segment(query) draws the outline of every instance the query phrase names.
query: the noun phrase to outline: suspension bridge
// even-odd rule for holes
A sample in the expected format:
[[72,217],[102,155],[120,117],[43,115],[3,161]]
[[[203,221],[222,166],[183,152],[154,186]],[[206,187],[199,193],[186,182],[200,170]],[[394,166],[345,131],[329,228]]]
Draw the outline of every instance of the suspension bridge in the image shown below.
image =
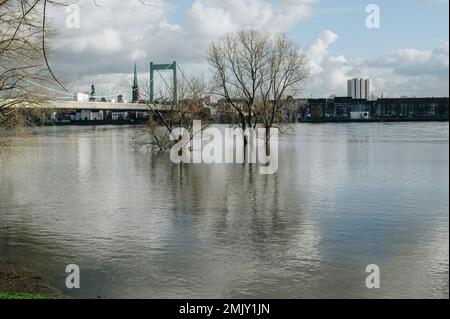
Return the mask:
[[[132,89],[132,103],[123,102],[118,99],[125,94],[106,96],[95,95],[94,85],[92,86],[93,90],[90,94],[68,92],[46,86],[27,79],[24,79],[32,86],[39,87],[43,93],[47,91],[53,95],[37,94],[43,97],[51,96],[47,102],[34,105],[28,105],[20,104],[16,107],[26,108],[28,107],[66,111],[88,110],[95,111],[99,110],[120,111],[146,111],[150,110],[169,111],[172,106],[172,102],[177,102],[178,98],[177,87],[178,87],[177,76],[177,69],[181,74],[183,79],[189,87],[190,84],[180,66],[175,62],[168,64],[160,64],[150,63],[149,98],[144,101],[140,98],[139,89],[137,79],[136,64],[135,66],[134,81]],[[165,87],[171,94],[169,101],[159,103],[155,97],[155,72],[159,75]],[[173,86],[170,86],[160,73],[165,71],[172,71],[173,77]],[[81,94],[86,98],[81,100],[76,97]]]

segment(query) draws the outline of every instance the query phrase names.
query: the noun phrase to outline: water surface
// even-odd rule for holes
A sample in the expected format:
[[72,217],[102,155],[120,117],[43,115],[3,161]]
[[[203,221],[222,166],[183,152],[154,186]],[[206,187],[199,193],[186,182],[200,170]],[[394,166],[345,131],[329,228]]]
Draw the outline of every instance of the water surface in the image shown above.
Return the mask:
[[[260,175],[256,165],[186,165],[182,167],[171,163],[167,155],[160,155],[130,146],[132,137],[143,138],[146,129],[140,127],[50,127],[32,129],[27,137],[15,138],[12,156],[0,159],[0,257],[29,266],[47,276],[53,284],[71,296],[86,298],[107,297],[144,298],[262,298],[448,298],[449,280],[449,123],[350,123],[346,124],[298,124],[295,133],[280,138],[279,171],[274,176]],[[65,290],[65,266],[73,262],[81,267],[81,290]],[[365,287],[365,266],[376,263],[381,269],[381,289],[370,290]]]

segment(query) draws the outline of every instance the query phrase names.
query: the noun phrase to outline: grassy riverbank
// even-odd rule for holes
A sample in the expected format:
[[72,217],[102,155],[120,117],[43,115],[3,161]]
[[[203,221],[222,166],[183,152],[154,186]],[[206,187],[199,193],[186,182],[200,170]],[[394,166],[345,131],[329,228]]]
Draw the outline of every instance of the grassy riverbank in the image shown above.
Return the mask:
[[66,297],[57,289],[50,284],[43,276],[25,267],[8,263],[5,261],[0,259],[0,299],[62,299]]
[[0,292],[0,300],[11,299],[47,299],[49,298],[40,295],[34,294],[20,293],[16,293]]

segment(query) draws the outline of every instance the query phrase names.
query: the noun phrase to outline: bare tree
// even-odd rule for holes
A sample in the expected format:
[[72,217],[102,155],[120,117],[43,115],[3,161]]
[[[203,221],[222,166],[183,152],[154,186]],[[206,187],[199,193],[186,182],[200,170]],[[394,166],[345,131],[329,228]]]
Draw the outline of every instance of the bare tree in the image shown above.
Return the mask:
[[[155,147],[160,151],[164,151],[168,150],[181,139],[190,141],[193,137],[193,120],[202,120],[202,126],[201,130],[205,129],[209,124],[209,111],[207,104],[209,97],[205,95],[208,92],[207,85],[203,78],[199,77],[193,77],[191,78],[185,78],[185,81],[178,81],[177,88],[177,92],[178,100],[174,100],[173,87],[160,88],[165,92],[160,92],[161,99],[154,104],[149,102],[145,97],[149,97],[149,93],[144,91],[141,99],[147,106],[150,112],[149,128],[152,139],[150,143],[146,142],[141,143],[137,142],[136,146],[149,145]],[[184,128],[190,137],[184,136],[178,136],[178,140],[170,139],[176,128]]]
[[[5,134],[12,135],[21,124],[29,123],[29,115],[35,116],[35,108],[44,104],[53,97],[49,90],[42,90],[43,87],[51,87],[58,86],[59,90],[67,91],[60,79],[55,75],[49,63],[47,51],[47,43],[53,32],[47,28],[47,14],[49,6],[66,6],[72,3],[77,3],[79,0],[0,0],[0,130],[0,146],[5,144]],[[144,6],[153,6],[153,0],[136,0]],[[96,0],[92,0],[93,5],[100,6]]]
[[[228,104],[237,112],[239,119],[238,125],[245,131],[247,127],[255,126],[256,120],[254,116],[254,104],[259,93],[259,90],[264,81],[264,69],[267,58],[269,43],[269,35],[251,30],[226,35],[210,46],[208,56],[208,61],[214,70],[213,85],[212,92],[217,95],[225,99]],[[247,137],[244,135],[244,143],[247,144]]]
[[55,77],[48,64],[45,39],[48,39],[51,34],[46,27],[46,10],[47,2],[54,5],[61,4],[55,1],[35,0],[0,0],[0,125],[1,129],[0,146],[5,145],[7,136],[15,132],[18,127],[29,122],[30,118],[36,115],[35,107],[47,101],[50,96],[41,94],[41,87],[57,84],[62,85]]
[[[299,93],[302,82],[308,75],[307,61],[301,49],[284,34],[272,34],[251,30],[225,35],[210,46],[208,54],[208,61],[214,71],[213,84],[213,93],[225,99],[239,116],[239,124],[245,132],[246,127],[254,128],[259,124],[263,125],[268,130],[280,121],[283,102],[289,95],[295,95]],[[270,135],[266,135],[266,142],[270,140]],[[244,136],[244,144],[247,144],[246,136]]]
[[278,123],[282,123],[285,116],[283,113],[287,108],[289,104],[287,101],[288,97],[296,95],[301,91],[301,86],[307,77],[309,72],[307,60],[305,55],[295,43],[283,34],[276,34],[271,38],[267,62],[264,68],[264,80],[260,88],[260,94],[255,109],[258,119],[265,129],[266,134],[265,138],[266,146],[266,153],[270,154],[270,129],[274,127]]

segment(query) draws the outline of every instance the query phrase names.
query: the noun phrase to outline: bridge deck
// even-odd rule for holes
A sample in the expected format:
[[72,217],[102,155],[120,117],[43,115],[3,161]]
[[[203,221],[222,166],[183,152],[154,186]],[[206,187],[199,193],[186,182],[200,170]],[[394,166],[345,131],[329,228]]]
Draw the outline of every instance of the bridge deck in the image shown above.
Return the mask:
[[[146,111],[150,109],[150,106],[146,104],[134,103],[122,103],[100,102],[90,102],[68,101],[51,101],[45,104],[41,104],[37,107],[48,109],[71,110],[112,110],[135,111]],[[156,104],[151,105],[154,110],[165,111],[170,110],[170,105]]]
[[[122,103],[100,102],[89,102],[67,101],[56,101],[49,103],[49,108],[62,109],[92,110],[113,110],[136,111],[146,111],[150,109],[150,106],[146,104],[134,103]],[[167,110],[171,107],[169,106],[158,104],[153,104],[152,108],[156,110]]]

